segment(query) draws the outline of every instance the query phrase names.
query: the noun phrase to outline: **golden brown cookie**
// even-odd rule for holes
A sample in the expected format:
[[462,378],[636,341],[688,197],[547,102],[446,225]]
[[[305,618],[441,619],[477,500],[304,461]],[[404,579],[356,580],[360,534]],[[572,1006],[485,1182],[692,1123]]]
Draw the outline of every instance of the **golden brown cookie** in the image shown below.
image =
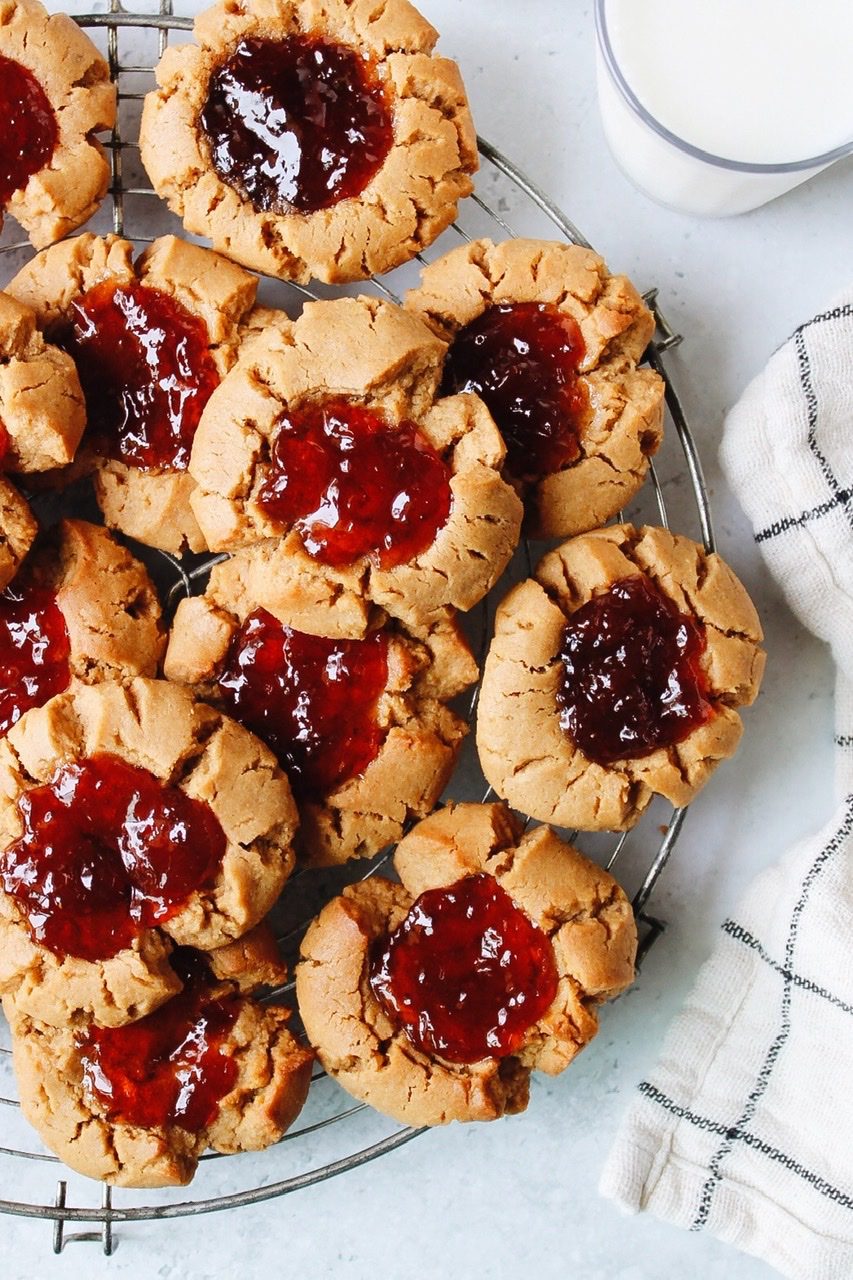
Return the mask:
[[486,661],[478,708],[477,744],[483,771],[496,792],[520,811],[567,828],[623,830],[633,826],[656,793],[680,807],[693,799],[720,761],[735,753],[743,725],[735,708],[752,703],[757,694],[764,665],[760,620],[743,586],[717,554],[706,554],[695,542],[661,528],[619,525],[575,538],[544,557],[532,578],[513,588],[496,611],[495,636]]
[[87,402],[89,424],[76,474],[87,467],[95,471],[96,495],[108,525],[149,545],[175,553],[203,550],[205,544],[188,502],[194,485],[186,469],[195,427],[206,399],[235,361],[244,332],[253,335],[269,314],[264,308],[253,311],[257,279],[215,253],[170,236],[157,238],[134,263],[132,243],[113,236],[102,238],[86,234],[42,252],[16,275],[7,291],[35,311],[41,329],[61,342],[76,360]]
[[65,352],[46,342],[38,329],[34,312],[7,294],[0,292],[0,423],[5,431],[3,463],[6,469],[17,472],[39,472],[69,464],[73,459],[85,427],[85,402],[74,362]]
[[296,854],[309,865],[325,865],[373,855],[402,834],[405,823],[430,813],[450,777],[467,725],[445,704],[477,679],[478,667],[452,613],[435,618],[429,627],[410,630],[394,620],[378,626],[363,639],[331,639],[284,625],[265,610],[241,611],[246,591],[234,586],[240,571],[239,556],[214,568],[205,597],[182,600],[175,616],[164,666],[166,677],[194,687],[197,693],[241,722],[271,747],[288,775],[301,814]]
[[404,305],[450,344],[442,385],[445,391],[474,390],[483,396],[508,444],[507,469],[525,499],[530,534],[545,538],[570,536],[600,526],[618,512],[640,488],[662,436],[664,383],[656,372],[636,366],[654,332],[654,318],[633,285],[623,276],[611,275],[601,257],[588,248],[556,242],[516,239],[497,244],[485,239],[465,244],[425,267],[420,287],[407,295]]
[[[457,64],[432,54],[438,34],[406,0],[388,0],[379,7],[364,0],[227,0],[197,16],[193,29],[198,44],[169,47],[156,70],[159,89],[146,97],[140,132],[142,159],[155,189],[191,232],[211,238],[214,248],[247,266],[284,279],[342,281],[365,279],[407,261],[439,235],[455,217],[458,200],[470,193],[477,160],[476,137]],[[258,123],[235,136],[235,106],[243,96],[259,107]],[[322,120],[311,120],[317,100],[323,103]],[[277,86],[278,99],[269,99],[270,86]]]
[[[631,984],[637,933],[630,904],[614,880],[544,826],[526,834],[504,805],[451,805],[421,822],[399,845],[394,862],[402,884],[375,877],[351,886],[325,907],[306,933],[296,977],[297,997],[306,1032],[326,1070],[349,1092],[400,1122],[431,1126],[455,1120],[488,1120],[526,1108],[531,1069],[559,1074],[598,1031],[597,1006]],[[390,972],[405,1016],[417,1026],[412,1033],[387,1001]],[[421,976],[406,988],[406,974]],[[425,1038],[442,1048],[422,1048]]]
[[110,678],[126,682],[137,676],[156,677],[165,646],[159,601],[146,569],[102,527],[77,520],[65,520],[41,540],[13,582],[0,596],[0,734],[4,733],[32,708],[41,706],[66,689],[74,676],[89,684]]
[[108,65],[91,40],[68,15],[60,13],[49,14],[38,0],[0,0],[0,108],[4,113],[8,149],[0,162],[0,227],[4,206],[26,231],[33,245],[40,249],[80,226],[95,212],[107,191],[110,169],[103,148],[93,133],[114,127],[116,112],[116,89],[110,81]]
[[171,683],[138,678],[126,686],[107,681],[91,687],[74,680],[67,691],[28,713],[0,743],[0,988],[12,1011],[56,1026],[73,1026],[88,1019],[109,1027],[137,1019],[162,1004],[180,985],[168,961],[175,943],[210,950],[242,936],[260,920],[275,902],[291,869],[296,814],[287,780],[267,748],[240,726]]
[[14,586],[23,593],[29,586],[50,593],[63,617],[68,638],[68,674],[89,683],[113,679],[126,681],[137,676],[156,677],[166,642],[158,596],[146,568],[104,528],[83,520],[64,519],[37,548]]
[[0,476],[0,591],[7,586],[16,573],[37,535],[38,525],[25,499],[5,477]]
[[[175,960],[191,975],[182,993],[133,1026],[119,1028],[55,1027],[10,1009],[13,1059],[23,1113],[49,1148],[76,1172],[116,1185],[134,1187],[182,1186],[191,1180],[202,1152],[209,1148],[225,1154],[262,1149],[279,1140],[301,1110],[309,1089],[313,1052],[300,1046],[288,1029],[289,1011],[251,1000],[251,992],[269,977],[268,943],[248,939],[237,955],[236,945],[208,954],[201,965],[199,953]],[[257,968],[250,967],[259,951]]]
[[[213,551],[246,547],[239,572],[245,603],[240,612],[263,606],[292,625],[334,636],[363,636],[379,607],[391,615],[421,624],[450,605],[466,610],[480,600],[502,572],[517,542],[522,510],[514,490],[499,477],[504,453],[498,432],[481,402],[471,395],[435,399],[445,346],[418,320],[389,303],[369,298],[308,303],[297,321],[268,329],[210,398],[196,435],[189,471],[198,485],[191,502],[202,531]],[[280,514],[279,492],[291,503],[289,487],[295,492],[290,511]],[[360,541],[354,550],[350,530]]]

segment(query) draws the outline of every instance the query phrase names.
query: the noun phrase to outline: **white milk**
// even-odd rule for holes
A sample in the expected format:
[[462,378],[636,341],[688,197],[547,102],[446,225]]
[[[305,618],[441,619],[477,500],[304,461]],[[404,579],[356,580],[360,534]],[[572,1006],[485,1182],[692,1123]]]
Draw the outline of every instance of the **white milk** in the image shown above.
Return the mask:
[[853,148],[853,0],[597,0],[599,101],[606,137],[617,161],[635,184],[663,203],[694,214],[731,214],[754,208],[803,181]]

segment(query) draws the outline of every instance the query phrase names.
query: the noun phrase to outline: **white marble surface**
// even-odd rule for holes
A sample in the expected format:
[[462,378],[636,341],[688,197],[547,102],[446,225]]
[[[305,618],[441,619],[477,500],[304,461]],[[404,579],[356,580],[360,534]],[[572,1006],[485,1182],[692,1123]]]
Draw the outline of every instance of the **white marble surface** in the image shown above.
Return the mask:
[[[354,1173],[276,1202],[233,1213],[120,1228],[115,1256],[105,1260],[93,1244],[69,1243],[60,1258],[51,1256],[49,1225],[10,1218],[0,1219],[0,1267],[7,1280],[19,1277],[223,1277],[235,1274],[316,1277],[425,1276],[572,1276],[579,1280],[764,1280],[770,1269],[702,1235],[689,1235],[643,1216],[628,1220],[596,1194],[599,1167],[634,1086],[653,1063],[664,1031],[713,943],[716,928],[752,875],[827,813],[831,787],[831,669],[825,649],[798,628],[763,571],[744,520],[721,479],[715,457],[725,410],[793,327],[825,302],[853,270],[849,211],[853,197],[853,163],[830,171],[771,206],[734,220],[705,223],[664,211],[631,189],[605,149],[595,108],[592,9],[573,0],[496,0],[486,7],[457,0],[427,0],[424,9],[443,33],[443,49],[461,61],[479,128],[554,196],[615,269],[627,271],[642,288],[658,285],[664,310],[686,339],[671,363],[699,441],[712,496],[721,550],[744,577],[764,615],[769,661],[763,693],[750,715],[738,763],[724,767],[695,806],[653,906],[671,925],[652,952],[635,989],[609,1010],[599,1038],[564,1077],[535,1085],[529,1113],[511,1122],[433,1133]],[[0,1194],[23,1198],[31,1171],[22,1170]],[[677,512],[683,487],[675,476],[670,492]],[[75,1183],[72,1192],[94,1202],[92,1190]]]

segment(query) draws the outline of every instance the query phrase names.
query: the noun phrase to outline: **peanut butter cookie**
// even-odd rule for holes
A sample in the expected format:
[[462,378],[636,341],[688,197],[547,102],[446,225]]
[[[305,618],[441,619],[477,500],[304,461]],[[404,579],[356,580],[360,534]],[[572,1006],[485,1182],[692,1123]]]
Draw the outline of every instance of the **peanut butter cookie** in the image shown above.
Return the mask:
[[67,688],[73,676],[89,683],[112,679],[127,681],[137,676],[156,677],[166,643],[158,598],[146,569],[102,527],[78,520],[65,520],[32,553],[15,580],[0,596],[0,733],[4,733],[33,707],[41,706]]
[[449,779],[467,726],[445,703],[477,679],[478,668],[452,614],[436,617],[428,628],[413,630],[391,620],[359,639],[333,639],[284,624],[264,609],[242,613],[241,553],[213,569],[206,596],[182,600],[173,622],[165,664],[166,677],[192,686],[201,697],[226,711],[271,746],[288,775],[301,814],[296,853],[310,865],[324,865],[372,855],[401,835],[405,822],[430,813]]
[[764,664],[759,618],[744,588],[720,557],[665,529],[617,525],[573,539],[543,558],[533,577],[512,589],[497,610],[494,636],[485,665],[478,710],[477,743],[483,772],[498,794],[524,813],[568,828],[622,830],[633,826],[656,793],[680,807],[692,801],[720,761],[734,753],[743,729],[736,707],[750,704],[757,695]]
[[137,678],[125,686],[110,681],[91,686],[74,680],[67,691],[24,716],[0,743],[0,988],[11,1011],[55,1026],[72,1027],[87,1021],[114,1027],[148,1014],[181,987],[169,960],[174,943],[210,950],[242,936],[264,916],[278,896],[292,866],[296,814],[287,780],[267,748],[246,730],[171,683]]
[[476,138],[457,64],[432,54],[438,34],[406,0],[388,0],[379,7],[364,0],[226,0],[198,16],[193,29],[198,44],[169,47],[156,70],[159,89],[146,98],[140,133],[142,158],[155,190],[182,219],[186,230],[211,238],[214,248],[249,267],[284,279],[339,281],[363,280],[407,261],[436,238],[455,217],[458,200],[470,193],[477,162]]
[[204,541],[188,503],[194,484],[187,470],[194,433],[205,402],[235,361],[244,334],[254,335],[267,312],[253,312],[257,279],[217,254],[167,235],[153,242],[135,263],[132,243],[113,236],[102,238],[87,234],[45,250],[21,270],[8,286],[8,292],[35,311],[40,327],[74,357],[85,394],[88,423],[79,465],[72,474],[94,469],[97,498],[108,525],[147,544],[174,553],[204,550]]
[[246,612],[261,606],[291,625],[343,637],[364,636],[378,608],[420,626],[450,605],[467,610],[482,598],[506,566],[518,539],[522,509],[514,490],[499,476],[505,449],[483,402],[471,394],[435,399],[445,347],[420,321],[389,303],[369,298],[308,303],[297,321],[268,329],[209,399],[196,434],[189,470],[197,485],[190,502],[211,550],[246,548],[239,571]]
[[72,463],[86,424],[85,402],[74,362],[64,351],[46,342],[38,329],[36,314],[8,294],[0,293],[0,423],[6,435],[0,434],[3,467],[14,472],[41,472]]
[[83,224],[97,209],[107,191],[110,170],[103,148],[93,133],[114,127],[116,113],[116,90],[110,79],[108,65],[91,40],[67,14],[49,12],[36,0],[0,0],[0,111],[3,117],[3,146],[0,155],[0,227],[4,208],[20,223],[37,249],[50,244]]
[[601,256],[581,246],[546,241],[515,239],[498,244],[483,239],[461,246],[423,269],[421,286],[406,296],[405,307],[425,320],[450,345],[444,369],[442,392],[474,391],[482,397],[502,433],[508,449],[506,469],[526,501],[529,533],[537,538],[567,537],[599,526],[615,515],[640,488],[662,436],[664,383],[656,372],[636,366],[653,334],[655,320],[633,285],[623,276],[611,276]]
[[544,827],[526,833],[503,805],[451,805],[421,822],[399,845],[394,861],[402,885],[376,877],[351,886],[325,907],[306,933],[297,974],[297,996],[306,1032],[326,1070],[350,1093],[404,1124],[434,1125],[456,1120],[487,1120],[526,1109],[531,1069],[559,1074],[598,1031],[597,1005],[621,992],[633,979],[637,937],[631,906],[614,879]]
[[288,1010],[259,1004],[250,994],[269,976],[268,945],[248,938],[237,953],[238,944],[211,953],[181,952],[172,959],[184,983],[181,993],[130,1027],[56,1027],[10,1009],[13,1059],[23,1112],[46,1144],[73,1170],[114,1185],[151,1188],[189,1183],[206,1148],[225,1154],[262,1149],[279,1140],[302,1109],[309,1087],[313,1053],[299,1045],[287,1028]]

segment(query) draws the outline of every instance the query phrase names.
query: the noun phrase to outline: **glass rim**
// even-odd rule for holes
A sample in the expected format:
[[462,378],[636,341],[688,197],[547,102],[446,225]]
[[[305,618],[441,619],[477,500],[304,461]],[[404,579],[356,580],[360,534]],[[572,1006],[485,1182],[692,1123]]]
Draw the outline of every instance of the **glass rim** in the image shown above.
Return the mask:
[[605,10],[606,0],[595,0],[595,25],[599,48],[612,80],[635,115],[662,138],[686,154],[716,167],[736,172],[755,174],[779,175],[824,167],[853,153],[853,139],[818,156],[795,161],[772,163],[755,163],[730,159],[713,154],[693,145],[670,130],[645,108],[627,82],[617,61],[610,39]]

